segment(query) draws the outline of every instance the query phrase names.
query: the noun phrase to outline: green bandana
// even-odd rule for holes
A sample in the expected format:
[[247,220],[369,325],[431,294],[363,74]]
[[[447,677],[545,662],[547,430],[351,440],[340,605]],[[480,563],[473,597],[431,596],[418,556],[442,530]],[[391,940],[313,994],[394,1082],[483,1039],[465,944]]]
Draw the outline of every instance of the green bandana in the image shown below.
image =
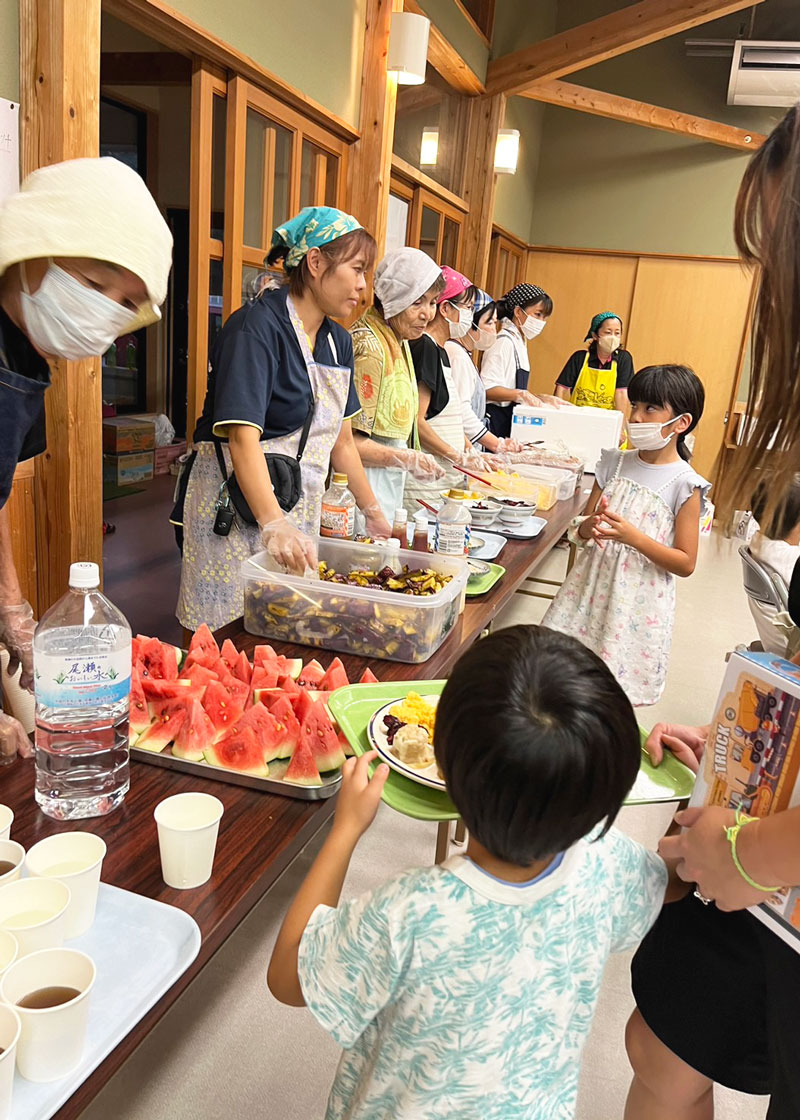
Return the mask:
[[354,217],[335,208],[325,206],[305,207],[301,212],[273,232],[272,247],[281,244],[288,246],[289,251],[285,259],[285,268],[290,270],[299,264],[311,248],[322,246],[362,227]]

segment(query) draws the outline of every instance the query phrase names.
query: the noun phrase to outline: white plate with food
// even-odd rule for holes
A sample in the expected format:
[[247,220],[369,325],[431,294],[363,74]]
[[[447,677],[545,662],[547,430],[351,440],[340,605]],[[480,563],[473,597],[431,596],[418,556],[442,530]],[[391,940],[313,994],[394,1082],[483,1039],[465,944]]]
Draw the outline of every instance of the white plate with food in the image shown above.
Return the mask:
[[506,545],[506,537],[497,532],[484,530],[480,530],[479,534],[476,533],[471,540],[479,536],[483,543],[481,547],[469,550],[469,558],[487,561],[494,560],[500,553]]
[[[496,530],[505,537],[511,539],[530,539],[539,535],[547,524],[546,519],[534,516],[529,516],[520,523],[512,525],[506,525],[498,521],[495,526]],[[483,552],[475,554],[478,558],[485,559]]]
[[[446,788],[433,755],[432,729],[425,726],[426,718],[432,722],[439,699],[438,695],[421,696],[412,692],[404,698],[395,700],[380,707],[372,716],[368,725],[367,734],[370,744],[390,767],[405,777],[430,788],[442,790]],[[397,723],[388,727],[384,721],[386,716],[392,716]]]

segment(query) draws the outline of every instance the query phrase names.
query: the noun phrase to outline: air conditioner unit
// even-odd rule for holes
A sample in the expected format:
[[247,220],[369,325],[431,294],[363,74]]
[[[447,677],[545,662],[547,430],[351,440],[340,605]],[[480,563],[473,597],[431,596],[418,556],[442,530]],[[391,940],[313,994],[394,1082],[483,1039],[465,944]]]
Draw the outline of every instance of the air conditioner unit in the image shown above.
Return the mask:
[[800,99],[800,42],[786,41],[757,41],[737,40],[734,45],[727,99],[728,105],[781,106],[791,106]]

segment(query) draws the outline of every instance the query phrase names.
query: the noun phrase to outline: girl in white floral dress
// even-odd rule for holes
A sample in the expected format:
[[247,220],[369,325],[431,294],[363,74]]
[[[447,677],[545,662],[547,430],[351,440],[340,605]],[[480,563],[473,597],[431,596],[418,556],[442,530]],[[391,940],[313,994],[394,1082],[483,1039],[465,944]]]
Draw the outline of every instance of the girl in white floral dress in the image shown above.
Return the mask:
[[607,662],[634,705],[656,704],[664,689],[675,611],[675,576],[690,576],[696,565],[701,511],[711,485],[689,466],[685,435],[696,427],[704,407],[704,388],[693,371],[681,365],[649,366],[634,376],[628,390],[632,407],[628,438],[633,450],[605,449],[595,471],[595,483],[586,508],[587,515],[572,522],[570,539],[581,548],[578,559],[547,612],[542,624],[578,638]]

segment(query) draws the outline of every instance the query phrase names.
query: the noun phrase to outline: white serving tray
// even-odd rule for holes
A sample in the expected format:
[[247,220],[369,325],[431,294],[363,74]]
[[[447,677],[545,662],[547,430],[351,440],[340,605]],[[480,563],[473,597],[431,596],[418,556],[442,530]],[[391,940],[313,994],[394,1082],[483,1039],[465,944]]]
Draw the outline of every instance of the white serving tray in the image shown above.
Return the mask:
[[96,964],[97,976],[90,1000],[87,1036],[81,1064],[65,1078],[45,1084],[31,1083],[15,1073],[10,1120],[49,1120],[187,969],[197,955],[201,942],[200,930],[193,918],[180,909],[101,882],[95,922],[88,932],[65,943],[65,947],[79,949],[87,953]]

